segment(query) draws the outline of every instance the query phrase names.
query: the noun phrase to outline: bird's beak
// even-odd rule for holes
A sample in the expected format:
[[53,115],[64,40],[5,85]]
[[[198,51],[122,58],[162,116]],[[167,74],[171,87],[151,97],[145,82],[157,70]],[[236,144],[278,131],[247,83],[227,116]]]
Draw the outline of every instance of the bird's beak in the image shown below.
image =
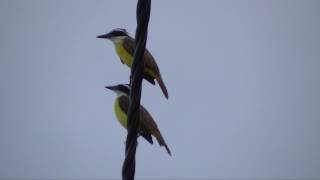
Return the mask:
[[105,39],[109,39],[110,38],[110,34],[109,33],[102,35],[96,37],[98,38]]
[[110,90],[114,90],[114,86],[106,86],[105,88],[109,89]]

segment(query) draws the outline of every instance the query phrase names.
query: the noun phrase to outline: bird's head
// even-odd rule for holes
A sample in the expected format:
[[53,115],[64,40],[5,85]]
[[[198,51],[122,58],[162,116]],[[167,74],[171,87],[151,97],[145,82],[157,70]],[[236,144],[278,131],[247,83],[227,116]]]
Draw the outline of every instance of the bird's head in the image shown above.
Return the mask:
[[120,85],[111,86],[107,86],[104,88],[106,88],[113,91],[119,96],[129,96],[130,90],[130,86],[127,84],[118,84]]
[[106,39],[108,39],[114,42],[115,40],[128,36],[128,32],[125,30],[127,29],[117,28],[115,29],[114,29],[107,33],[99,36],[97,36],[97,38]]

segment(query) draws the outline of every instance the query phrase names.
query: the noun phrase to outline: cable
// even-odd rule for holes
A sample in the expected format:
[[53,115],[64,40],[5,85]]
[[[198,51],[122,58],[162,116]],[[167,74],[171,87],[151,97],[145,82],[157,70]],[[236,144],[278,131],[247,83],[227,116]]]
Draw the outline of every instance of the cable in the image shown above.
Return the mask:
[[122,169],[122,180],[133,180],[135,175],[135,157],[136,153],[138,132],[139,128],[140,113],[141,90],[144,71],[144,64],[143,57],[145,50],[147,39],[148,26],[150,17],[151,5],[151,0],[138,0],[136,15],[137,17],[137,27],[135,36],[136,48],[134,53],[133,64],[131,69],[130,82],[131,89],[130,92],[130,104],[128,112],[128,133],[126,143],[125,158]]

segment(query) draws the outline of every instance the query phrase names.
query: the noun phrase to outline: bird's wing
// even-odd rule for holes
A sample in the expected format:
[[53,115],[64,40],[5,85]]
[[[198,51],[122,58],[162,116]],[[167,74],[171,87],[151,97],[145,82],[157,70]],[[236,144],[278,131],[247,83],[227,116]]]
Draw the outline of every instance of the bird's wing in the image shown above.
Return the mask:
[[152,134],[159,131],[158,127],[157,126],[157,125],[152,117],[148,111],[142,106],[140,106],[140,126],[142,131],[147,132],[151,134]]
[[144,73],[144,79],[151,83],[153,85],[155,85],[155,81],[153,77],[151,75]]
[[[159,69],[155,61],[155,60],[151,54],[148,50],[147,48],[144,54],[145,64],[146,68],[151,69],[157,74],[155,75],[159,75]],[[125,38],[123,42],[123,45],[126,50],[128,50],[129,53],[133,55],[134,54],[134,50],[136,45],[134,39],[128,36],[128,37]]]
[[160,146],[164,146],[166,149],[169,155],[171,155],[171,152],[164,139],[160,131],[157,126],[156,122],[153,119],[149,112],[142,106],[140,106],[140,127],[142,131],[147,132],[153,135],[157,140]]
[[[152,144],[153,143],[152,140],[151,135],[153,135],[157,140],[160,146],[164,146],[166,149],[169,155],[171,155],[171,154],[170,150],[161,134],[160,130],[158,128],[156,123],[148,111],[142,106],[140,106],[140,117],[139,134],[143,136],[148,141]],[[119,103],[120,107],[124,112],[128,112],[129,106],[129,97],[127,96],[120,96],[119,99]]]
[[128,96],[121,96],[119,97],[118,98],[119,104],[121,109],[125,112],[127,113],[125,114],[127,114],[129,107],[129,100]]
[[[146,133],[152,134],[153,131],[159,131],[157,126],[151,115],[149,113],[143,106],[140,106],[140,128],[141,134],[148,134]],[[127,96],[120,96],[118,100],[119,102],[120,107],[124,112],[128,112],[129,108],[129,97]]]

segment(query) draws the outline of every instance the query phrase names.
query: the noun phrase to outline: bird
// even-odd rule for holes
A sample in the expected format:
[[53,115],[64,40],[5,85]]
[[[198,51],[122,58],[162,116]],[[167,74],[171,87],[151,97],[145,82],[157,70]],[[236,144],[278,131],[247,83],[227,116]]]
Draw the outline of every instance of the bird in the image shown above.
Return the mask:
[[[98,38],[111,40],[114,45],[117,54],[120,58],[121,63],[126,65],[130,68],[132,67],[134,52],[136,45],[135,41],[132,37],[131,38],[126,30],[127,29],[117,28],[116,28],[105,34],[96,37]],[[164,83],[157,64],[154,58],[148,50],[146,49],[144,54],[143,59],[145,63],[144,78],[145,79],[152,84],[155,85],[155,80],[156,80],[160,87],[167,100],[169,96],[167,89]]]
[[[171,152],[164,139],[156,123],[153,118],[147,110],[141,105],[140,106],[139,110],[140,112],[140,121],[139,126],[138,135],[143,137],[145,139],[151,144],[153,144],[153,141],[152,136],[154,136],[158,142],[160,146],[164,146],[169,155],[171,156]],[[111,90],[117,94],[117,97],[114,103],[114,108],[116,117],[120,124],[125,128],[127,128],[127,121],[128,117],[127,113],[129,108],[129,98],[130,86],[125,84],[118,84],[120,85],[110,86],[109,86],[104,87],[110,90]]]

